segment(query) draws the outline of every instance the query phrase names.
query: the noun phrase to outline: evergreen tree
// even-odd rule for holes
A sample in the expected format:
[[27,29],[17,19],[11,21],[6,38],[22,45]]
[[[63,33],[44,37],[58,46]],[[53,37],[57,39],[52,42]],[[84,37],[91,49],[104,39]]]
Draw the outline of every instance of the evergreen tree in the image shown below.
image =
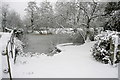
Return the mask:
[[107,15],[106,23],[105,24],[104,29],[106,30],[119,31],[120,31],[120,1],[118,2],[108,2],[105,8],[105,12]]

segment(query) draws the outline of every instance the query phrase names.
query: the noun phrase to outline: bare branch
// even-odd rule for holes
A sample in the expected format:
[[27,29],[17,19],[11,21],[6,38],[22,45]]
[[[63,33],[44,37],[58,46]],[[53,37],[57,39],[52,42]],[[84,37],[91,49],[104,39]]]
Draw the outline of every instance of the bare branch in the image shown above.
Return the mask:
[[82,7],[82,3],[79,7],[79,9],[83,10],[85,14],[85,15],[87,18],[88,20],[89,18],[89,16],[87,11],[83,5]]
[[97,2],[96,2],[93,0],[93,6],[91,14],[91,18],[93,16],[97,7]]

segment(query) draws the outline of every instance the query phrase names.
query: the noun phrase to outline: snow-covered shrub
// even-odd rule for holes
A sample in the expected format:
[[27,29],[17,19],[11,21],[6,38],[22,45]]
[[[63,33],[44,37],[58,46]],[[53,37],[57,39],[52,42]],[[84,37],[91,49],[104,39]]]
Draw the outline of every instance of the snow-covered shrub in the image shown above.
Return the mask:
[[16,38],[14,38],[14,41],[15,47],[18,52],[18,54],[23,54],[23,46],[24,46],[23,42]]
[[14,31],[15,37],[17,37],[20,41],[22,39],[23,35],[23,29],[14,29]]
[[24,54],[23,49],[25,45],[24,45],[22,41],[21,41],[17,38],[15,36],[14,41],[14,47],[15,45],[14,50],[14,63],[15,63],[18,55],[23,55]]
[[[112,65],[120,62],[120,51],[114,52],[115,50],[115,44],[113,39],[113,35],[114,36],[119,34],[115,34],[115,32],[111,32],[107,31],[108,32],[105,32],[101,34],[97,35],[95,39],[98,41],[96,42],[98,43],[94,44],[92,51],[93,53],[92,54],[94,58],[98,61],[103,63],[108,64],[108,63]],[[117,48],[118,51],[120,49],[120,45],[118,45]],[[115,58],[116,57],[115,63],[114,61],[114,54],[116,54]]]
[[109,50],[110,50],[109,46],[110,48],[110,42],[105,40],[102,41],[98,42],[93,46],[93,53],[92,54],[93,56],[96,60],[104,63],[107,64],[110,62],[110,56],[112,55]]

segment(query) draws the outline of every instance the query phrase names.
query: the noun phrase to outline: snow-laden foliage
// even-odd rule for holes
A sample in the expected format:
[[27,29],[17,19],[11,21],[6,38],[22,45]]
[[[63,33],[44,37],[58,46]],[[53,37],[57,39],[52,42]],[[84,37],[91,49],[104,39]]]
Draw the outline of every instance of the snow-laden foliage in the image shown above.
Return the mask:
[[23,54],[23,45],[24,47],[23,41],[22,43],[19,39],[15,38],[14,39],[15,47],[19,54]]
[[24,46],[23,42],[21,41],[16,37],[14,37],[14,43],[13,52],[14,50],[13,54],[14,58],[13,56],[14,60],[14,63],[16,63],[17,56],[19,55],[23,55],[24,54],[23,50]]
[[[92,51],[94,52],[92,54],[95,59],[100,62],[107,64],[111,64],[112,65],[120,62],[120,53],[119,49],[120,49],[119,41],[119,36],[118,32],[108,31],[104,32],[103,32],[95,37],[95,38],[97,41],[98,42],[94,45]],[[115,39],[118,38],[117,41],[118,39],[118,43],[117,44],[115,43]],[[115,52],[115,45],[118,45],[117,46],[117,50]]]

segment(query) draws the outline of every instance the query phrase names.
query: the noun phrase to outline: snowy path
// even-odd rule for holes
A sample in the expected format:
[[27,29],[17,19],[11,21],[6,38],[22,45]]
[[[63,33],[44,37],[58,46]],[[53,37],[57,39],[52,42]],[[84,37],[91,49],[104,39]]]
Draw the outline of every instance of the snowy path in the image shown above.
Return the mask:
[[[13,77],[16,78],[118,78],[118,68],[113,68],[112,66],[104,64],[97,62],[93,59],[91,55],[90,50],[94,43],[95,42],[91,42],[83,45],[77,46],[72,46],[74,45],[68,46],[63,46],[59,45],[57,46],[63,50],[61,53],[57,54],[52,57],[50,56],[42,55],[31,57],[18,57],[17,62],[17,64],[13,65],[13,69],[14,69],[13,73]],[[6,77],[5,75],[4,77]]]

